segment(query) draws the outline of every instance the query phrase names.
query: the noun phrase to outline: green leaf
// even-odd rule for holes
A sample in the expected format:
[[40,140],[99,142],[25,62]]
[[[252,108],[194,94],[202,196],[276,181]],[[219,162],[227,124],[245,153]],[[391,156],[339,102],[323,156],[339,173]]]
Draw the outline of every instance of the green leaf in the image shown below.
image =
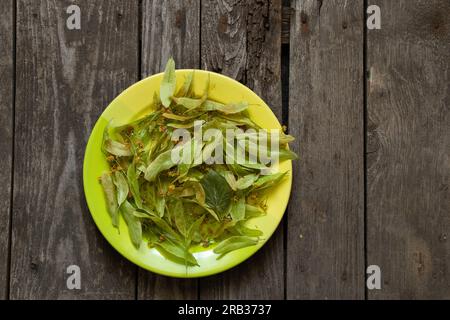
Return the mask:
[[216,212],[206,205],[206,203],[201,203],[196,199],[194,200],[187,200],[196,204],[202,208],[210,214],[211,214],[214,219],[218,221],[220,221],[220,220]]
[[227,114],[229,115],[221,114],[219,116],[220,118],[232,121],[240,125],[245,125],[249,127],[250,128],[257,129],[261,128],[253,122],[253,121],[243,114],[242,113],[238,113],[236,114]]
[[154,203],[156,211],[161,218],[164,216],[165,212],[166,204],[166,200],[165,196],[168,190],[168,189],[170,182],[168,179],[158,179],[157,188],[158,191],[154,198]]
[[205,216],[203,215],[192,224],[189,228],[186,238],[187,246],[191,246],[190,245],[192,241],[197,241],[197,242],[201,240],[200,233],[200,226],[203,222],[205,218]]
[[225,108],[225,105],[221,103],[211,100],[206,100],[203,105],[202,108],[202,110],[209,111],[216,111]]
[[192,128],[197,124],[201,125],[205,122],[202,120],[201,119],[199,124],[199,120],[188,123],[179,123],[171,122],[167,124],[168,127],[177,128],[187,129]]
[[218,221],[220,221],[220,219],[217,213],[212,209],[205,204],[206,205],[203,205],[199,204],[209,213]]
[[192,182],[192,186],[194,190],[196,199],[201,205],[205,205],[206,203],[206,194],[201,184],[197,182]]
[[[262,134],[262,132],[250,132],[240,133],[236,134],[236,139],[238,140],[243,139],[247,139],[251,138],[260,141],[262,137],[266,143],[270,143],[269,142],[273,143],[278,142],[279,145],[284,145],[295,140],[294,136],[284,134],[281,130],[276,130],[275,128],[275,132],[278,132],[278,138],[276,137],[272,137],[271,133],[274,129],[271,130],[266,132],[266,134]],[[240,122],[238,117],[241,115],[236,115],[222,116],[224,115],[220,116],[223,118],[230,119],[235,119],[235,121]]]
[[165,207],[166,201],[165,203],[165,198],[161,196],[156,196],[155,199],[155,208],[158,215],[158,216],[162,218],[164,215],[165,211]]
[[161,101],[159,96],[157,92],[155,90],[153,93],[152,105],[155,110],[156,110],[160,109],[161,105]]
[[142,242],[142,225],[140,221],[136,216],[135,212],[136,212],[135,208],[126,200],[122,205],[120,209],[123,217],[128,226],[128,230],[130,235],[130,238],[133,244],[137,248],[139,248]]
[[261,190],[269,188],[277,184],[286,176],[287,172],[283,172],[285,173],[277,173],[270,175],[266,175],[259,177],[253,185],[252,188],[255,190]]
[[227,182],[220,174],[213,170],[210,170],[203,178],[200,182],[205,192],[205,202],[207,206],[211,209],[219,216],[224,216],[228,211],[231,201],[232,191]]
[[117,191],[117,199],[119,208],[122,204],[127,198],[129,191],[127,180],[122,172],[118,171],[117,170],[114,174],[114,183],[116,187]]
[[191,119],[195,117],[193,116],[185,116],[177,115],[173,113],[164,113],[161,115],[165,118],[173,120],[182,121],[186,121]]
[[228,219],[224,219],[226,220],[220,221],[212,220],[211,218],[207,217],[206,216],[204,224],[203,222],[200,227],[200,232],[202,240],[203,239],[215,239],[223,235],[226,229],[231,227],[236,223]]
[[295,140],[295,138],[291,135],[287,135],[281,131],[279,141],[280,144],[284,144],[289,143]]
[[246,102],[238,102],[236,103],[231,103],[227,104],[222,108],[217,111],[219,111],[225,114],[234,114],[239,113],[247,109],[248,107],[248,103]]
[[154,215],[156,214],[151,211],[147,210],[143,211],[141,211],[135,210],[137,211],[133,211],[133,216],[137,217],[135,218],[150,219],[151,216],[156,216]]
[[180,89],[177,93],[177,96],[180,97],[188,97],[192,95],[193,93],[193,82],[195,70],[191,71],[186,77],[182,87]]
[[244,219],[246,210],[245,207],[245,197],[240,197],[237,201],[233,201],[230,210],[230,214],[234,222],[235,221],[239,221]]
[[207,79],[205,83],[204,91],[202,97],[205,101],[208,98],[209,94],[209,92],[211,84],[211,79],[210,75],[212,74],[208,73]]
[[179,147],[180,154],[180,160],[178,166],[179,179],[185,176],[189,171],[193,167],[201,163],[201,156],[202,144],[196,139],[191,139],[190,141],[186,141],[184,144]]
[[241,178],[236,181],[236,189],[241,190],[247,189],[248,188],[258,179],[258,175],[254,174],[250,174]]
[[167,62],[162,82],[160,88],[160,98],[163,105],[167,108],[170,106],[176,87],[175,63],[171,57]]
[[292,151],[287,149],[280,149],[279,152],[279,160],[280,162],[288,160],[294,160],[298,159],[298,155]]
[[[153,227],[149,227],[148,231],[149,239],[149,243],[151,242],[162,255],[178,263],[181,263],[193,265],[198,265],[198,263],[194,256],[189,252],[188,246],[185,246],[181,238],[175,238],[171,236],[166,232],[161,232],[161,228],[156,229]],[[161,235],[165,238],[161,240],[160,235]],[[157,223],[159,227],[161,221]],[[158,221],[158,218],[155,219]]]
[[239,234],[243,236],[254,237],[259,237],[263,235],[262,231],[261,231],[257,229],[252,229],[248,228],[245,226],[243,220],[235,225],[235,229]]
[[241,166],[251,169],[258,170],[264,170],[269,169],[268,167],[263,164],[259,163],[255,163],[245,162],[247,163],[242,163]]
[[147,168],[145,174],[145,179],[150,182],[154,181],[159,173],[162,171],[169,169],[177,164],[172,161],[172,150],[168,150],[168,151],[162,153],[158,155],[156,159],[150,163],[150,164]]
[[105,149],[105,145],[106,141],[110,139],[109,132],[112,120],[110,120],[105,127],[103,131],[102,141],[101,148],[102,153],[103,153],[106,155],[108,155],[108,151]]
[[175,223],[179,232],[184,236],[186,237],[188,229],[187,227],[187,223],[185,214],[182,201],[178,199],[174,200],[173,212],[175,219]]
[[101,186],[102,185],[106,200],[107,209],[111,217],[112,221],[112,225],[117,228],[119,224],[119,216],[118,205],[115,187],[112,178],[108,173],[103,173],[100,179]]
[[244,102],[235,103],[223,104],[215,101],[209,100],[207,100],[203,103],[202,110],[211,111],[217,111],[221,112],[225,114],[235,114],[243,111],[247,109],[248,107],[248,103]]
[[248,168],[246,168],[238,164],[234,163],[229,163],[231,164],[227,164],[227,165],[234,174],[240,176],[246,175],[252,172],[252,170]]
[[229,171],[225,171],[221,172],[221,173],[223,177],[224,177],[229,185],[232,189],[232,190],[236,191],[237,189],[236,182],[237,184],[237,182],[233,173]]
[[136,173],[136,168],[134,162],[133,162],[129,164],[127,171],[127,178],[131,193],[133,197],[138,208],[142,209],[142,200],[140,195],[140,191],[138,179],[138,175]]
[[198,263],[194,256],[181,244],[177,242],[172,241],[169,239],[165,239],[164,241],[155,243],[156,246],[163,249],[164,250],[175,257],[192,265],[194,265],[198,266]]
[[214,253],[222,255],[218,258],[220,258],[224,255],[232,251],[242,248],[255,245],[258,243],[258,240],[250,237],[244,236],[233,236],[224,240],[217,245],[218,246],[213,249]]
[[150,217],[150,218],[158,228],[165,237],[168,237],[173,239],[174,240],[180,241],[181,239],[180,237],[164,219],[157,217]]
[[245,206],[245,215],[246,219],[257,217],[264,215],[265,213],[261,208],[247,204]]
[[103,149],[112,154],[118,156],[131,156],[132,154],[131,149],[130,151],[130,146],[113,140],[112,139],[108,139],[104,141]]
[[160,111],[156,111],[149,114],[139,118],[138,119],[114,128],[114,132],[127,135],[127,130],[132,129],[136,132],[136,131],[140,131],[142,129],[146,129],[150,123],[156,119],[160,114]]
[[204,100],[203,98],[197,99],[199,98],[191,98],[185,97],[175,98],[174,96],[173,100],[176,104],[181,106],[189,110],[197,109],[198,108],[203,104]]

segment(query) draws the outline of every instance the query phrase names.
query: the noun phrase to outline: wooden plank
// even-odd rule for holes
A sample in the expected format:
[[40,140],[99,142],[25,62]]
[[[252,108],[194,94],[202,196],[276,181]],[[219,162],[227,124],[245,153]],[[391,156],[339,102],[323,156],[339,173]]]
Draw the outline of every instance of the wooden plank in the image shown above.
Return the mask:
[[305,0],[292,2],[294,11],[291,17],[289,132],[299,139],[291,146],[300,154],[300,160],[294,163],[294,182],[288,210],[287,251],[287,299],[364,299],[364,157],[363,152],[364,122],[363,109],[363,0],[348,2],[344,0],[328,1]]
[[[135,295],[135,267],[124,259],[109,245],[96,228],[85,203],[82,182],[82,168],[85,145],[95,121],[113,97],[137,80],[138,16],[138,3],[134,1],[107,0],[91,1],[76,1],[81,9],[81,30],[67,30],[66,25],[66,9],[73,1],[45,1],[17,0],[17,84],[15,130],[14,192],[11,281],[11,299],[77,299],[102,298],[132,299]],[[67,267],[74,264],[81,268],[81,290],[68,290],[66,286]]]
[[0,255],[2,258],[0,264],[0,299],[6,299],[8,294],[8,284],[9,258],[10,218],[11,186],[12,152],[13,138],[13,88],[14,84],[13,71],[13,38],[14,34],[13,15],[13,1],[11,0],[2,4],[2,10],[0,13],[0,115],[0,150],[2,150],[2,161],[0,161]]
[[[143,77],[163,71],[166,62],[170,56],[175,59],[177,68],[198,68],[200,63],[199,47],[200,29],[200,2],[195,0],[172,1],[144,0],[142,10],[142,68],[141,72]],[[155,275],[140,268],[138,282],[138,299],[197,299],[198,295],[197,285],[198,281],[194,279],[176,279]]]
[[[202,35],[201,39],[202,68],[222,73],[246,84],[262,97],[271,107],[281,122],[281,0],[272,1],[242,2],[219,0],[202,2]],[[281,224],[277,231],[265,246],[254,256],[239,266],[222,274],[200,280],[200,299],[284,299],[284,271],[283,228]]]
[[142,7],[142,59],[141,63],[142,69],[142,78],[163,71],[168,58],[173,57],[176,63],[177,69],[184,68],[198,68],[200,64],[199,48],[200,34],[200,5],[199,1],[193,0],[169,1],[151,0],[143,0]]
[[381,30],[368,30],[368,61],[367,66],[370,71],[367,96],[368,108],[368,174],[367,231],[368,263],[379,265],[382,272],[382,290],[369,290],[369,299],[450,299],[450,193],[449,189],[450,173],[450,97],[449,93],[450,73],[450,2],[446,0],[436,0],[398,1],[378,0],[370,2],[381,7],[382,20]]

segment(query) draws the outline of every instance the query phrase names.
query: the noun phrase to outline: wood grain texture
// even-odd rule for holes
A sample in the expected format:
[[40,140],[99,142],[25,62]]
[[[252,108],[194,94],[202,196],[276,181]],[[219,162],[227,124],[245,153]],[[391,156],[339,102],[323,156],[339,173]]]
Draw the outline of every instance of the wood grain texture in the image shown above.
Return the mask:
[[238,0],[215,0],[211,1],[202,1],[201,31],[201,68],[227,75],[241,82],[245,82],[246,78],[247,54],[247,26],[248,6],[246,1]]
[[14,2],[11,0],[3,2],[0,14],[0,115],[0,149],[2,153],[2,159],[0,163],[0,257],[3,257],[0,261],[0,299],[7,299],[8,289],[9,252],[11,193],[11,185],[13,133],[13,98],[14,86],[13,69],[14,65],[13,56],[13,38],[14,34],[13,15],[13,8]]
[[[202,1],[202,21],[201,40],[202,68],[222,73],[244,83],[250,87],[266,101],[280,120],[282,115],[281,96],[281,0],[248,2],[248,1],[218,1]],[[222,274],[200,280],[200,299],[284,299],[284,276],[283,227],[281,223],[275,234],[263,248],[254,256],[239,266]]]
[[200,1],[194,0],[168,1],[154,0],[143,0],[142,7],[142,59],[141,63],[142,69],[142,78],[163,71],[168,58],[173,57],[176,63],[177,69],[186,68],[198,68],[200,64],[199,52],[200,40]]
[[[142,77],[163,71],[168,58],[174,57],[177,69],[186,68],[198,68],[200,64],[200,1],[193,0],[173,1],[144,0],[142,7],[142,49],[141,73]],[[138,299],[198,299],[198,279],[177,279],[160,276],[141,269],[140,268],[138,280]]]
[[291,145],[301,159],[294,162],[294,182],[288,209],[287,252],[287,299],[364,299],[364,293],[364,160],[363,73],[363,1],[348,1],[344,0],[328,1],[305,0],[292,2],[294,11],[291,17],[289,131],[298,139]]
[[380,265],[382,273],[382,289],[369,291],[369,299],[450,299],[450,289],[450,106],[450,2],[446,0],[434,0],[398,1],[379,0],[371,2],[382,9],[382,30],[368,31],[368,68],[370,72],[367,95],[368,109],[368,168],[367,237],[368,263]]
[[[66,8],[72,1],[45,1],[17,0],[17,83],[15,131],[14,194],[11,281],[11,299],[86,299],[90,298],[113,299],[132,299],[135,294],[135,266],[125,260],[106,242],[97,229],[86,206],[82,183],[82,168],[85,145],[95,121],[113,98],[137,79],[138,17],[138,1],[99,1],[76,1],[81,9],[81,30],[67,30],[66,25]],[[68,290],[66,286],[66,268],[73,263],[81,268],[81,290]]]

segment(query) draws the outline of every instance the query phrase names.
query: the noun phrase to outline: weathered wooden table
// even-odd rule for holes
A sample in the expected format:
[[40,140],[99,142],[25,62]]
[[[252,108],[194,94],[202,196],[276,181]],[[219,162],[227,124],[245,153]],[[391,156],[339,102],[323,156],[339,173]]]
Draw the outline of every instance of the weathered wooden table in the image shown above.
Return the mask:
[[[0,151],[0,297],[8,299],[96,298],[115,299],[155,299],[176,298],[199,299],[237,298],[308,299],[450,298],[450,111],[450,0],[298,0],[291,3],[278,0],[241,1],[75,0],[4,0],[0,12]],[[276,234],[262,250],[243,264],[223,274],[197,280],[179,280],[162,277],[137,268],[115,252],[97,230],[86,206],[82,184],[82,164],[85,145],[95,121],[111,100],[124,89],[141,78],[161,71],[169,55],[174,57],[178,67],[208,69],[231,76],[248,85],[269,103],[278,117],[298,139],[292,146],[302,157],[294,165],[294,184],[288,211]],[[366,267],[378,264],[382,273],[382,290],[368,290],[365,285]],[[366,29],[366,7],[373,4],[381,8],[381,30]],[[81,267],[82,290],[68,290],[66,267],[73,264]],[[67,9],[73,3],[80,7],[81,29],[67,29]]]

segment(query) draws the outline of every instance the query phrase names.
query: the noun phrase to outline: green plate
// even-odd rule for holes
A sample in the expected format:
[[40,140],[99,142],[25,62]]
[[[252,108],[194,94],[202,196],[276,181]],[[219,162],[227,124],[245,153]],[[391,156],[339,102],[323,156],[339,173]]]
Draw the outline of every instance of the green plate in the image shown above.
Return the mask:
[[[110,120],[113,126],[125,124],[151,111],[151,103],[154,91],[158,92],[163,74],[158,74],[142,80],[131,86],[114,99],[97,121],[89,139],[86,149],[83,168],[83,175],[85,195],[92,216],[96,224],[103,235],[112,246],[127,259],[139,266],[150,271],[167,276],[183,278],[201,277],[216,274],[231,268],[247,259],[263,246],[276,229],[284,213],[289,199],[292,181],[292,161],[285,161],[279,165],[279,170],[283,172],[287,171],[291,173],[280,184],[271,190],[267,203],[267,215],[250,220],[246,226],[259,228],[264,234],[258,245],[237,250],[232,252],[217,260],[217,255],[210,248],[206,249],[196,248],[193,253],[200,266],[187,268],[183,265],[175,263],[161,255],[156,249],[150,249],[145,243],[137,250],[131,243],[126,224],[121,218],[119,230],[113,227],[107,210],[103,191],[98,181],[98,177],[109,168],[101,149],[103,130]],[[272,129],[281,128],[278,120],[264,101],[248,88],[236,81],[220,74],[195,69],[194,84],[195,93],[200,95],[203,90],[208,74],[211,82],[210,97],[215,100],[223,102],[247,101],[250,105],[249,111],[251,119],[263,128]],[[182,84],[182,80],[191,70],[176,70],[178,86]]]

